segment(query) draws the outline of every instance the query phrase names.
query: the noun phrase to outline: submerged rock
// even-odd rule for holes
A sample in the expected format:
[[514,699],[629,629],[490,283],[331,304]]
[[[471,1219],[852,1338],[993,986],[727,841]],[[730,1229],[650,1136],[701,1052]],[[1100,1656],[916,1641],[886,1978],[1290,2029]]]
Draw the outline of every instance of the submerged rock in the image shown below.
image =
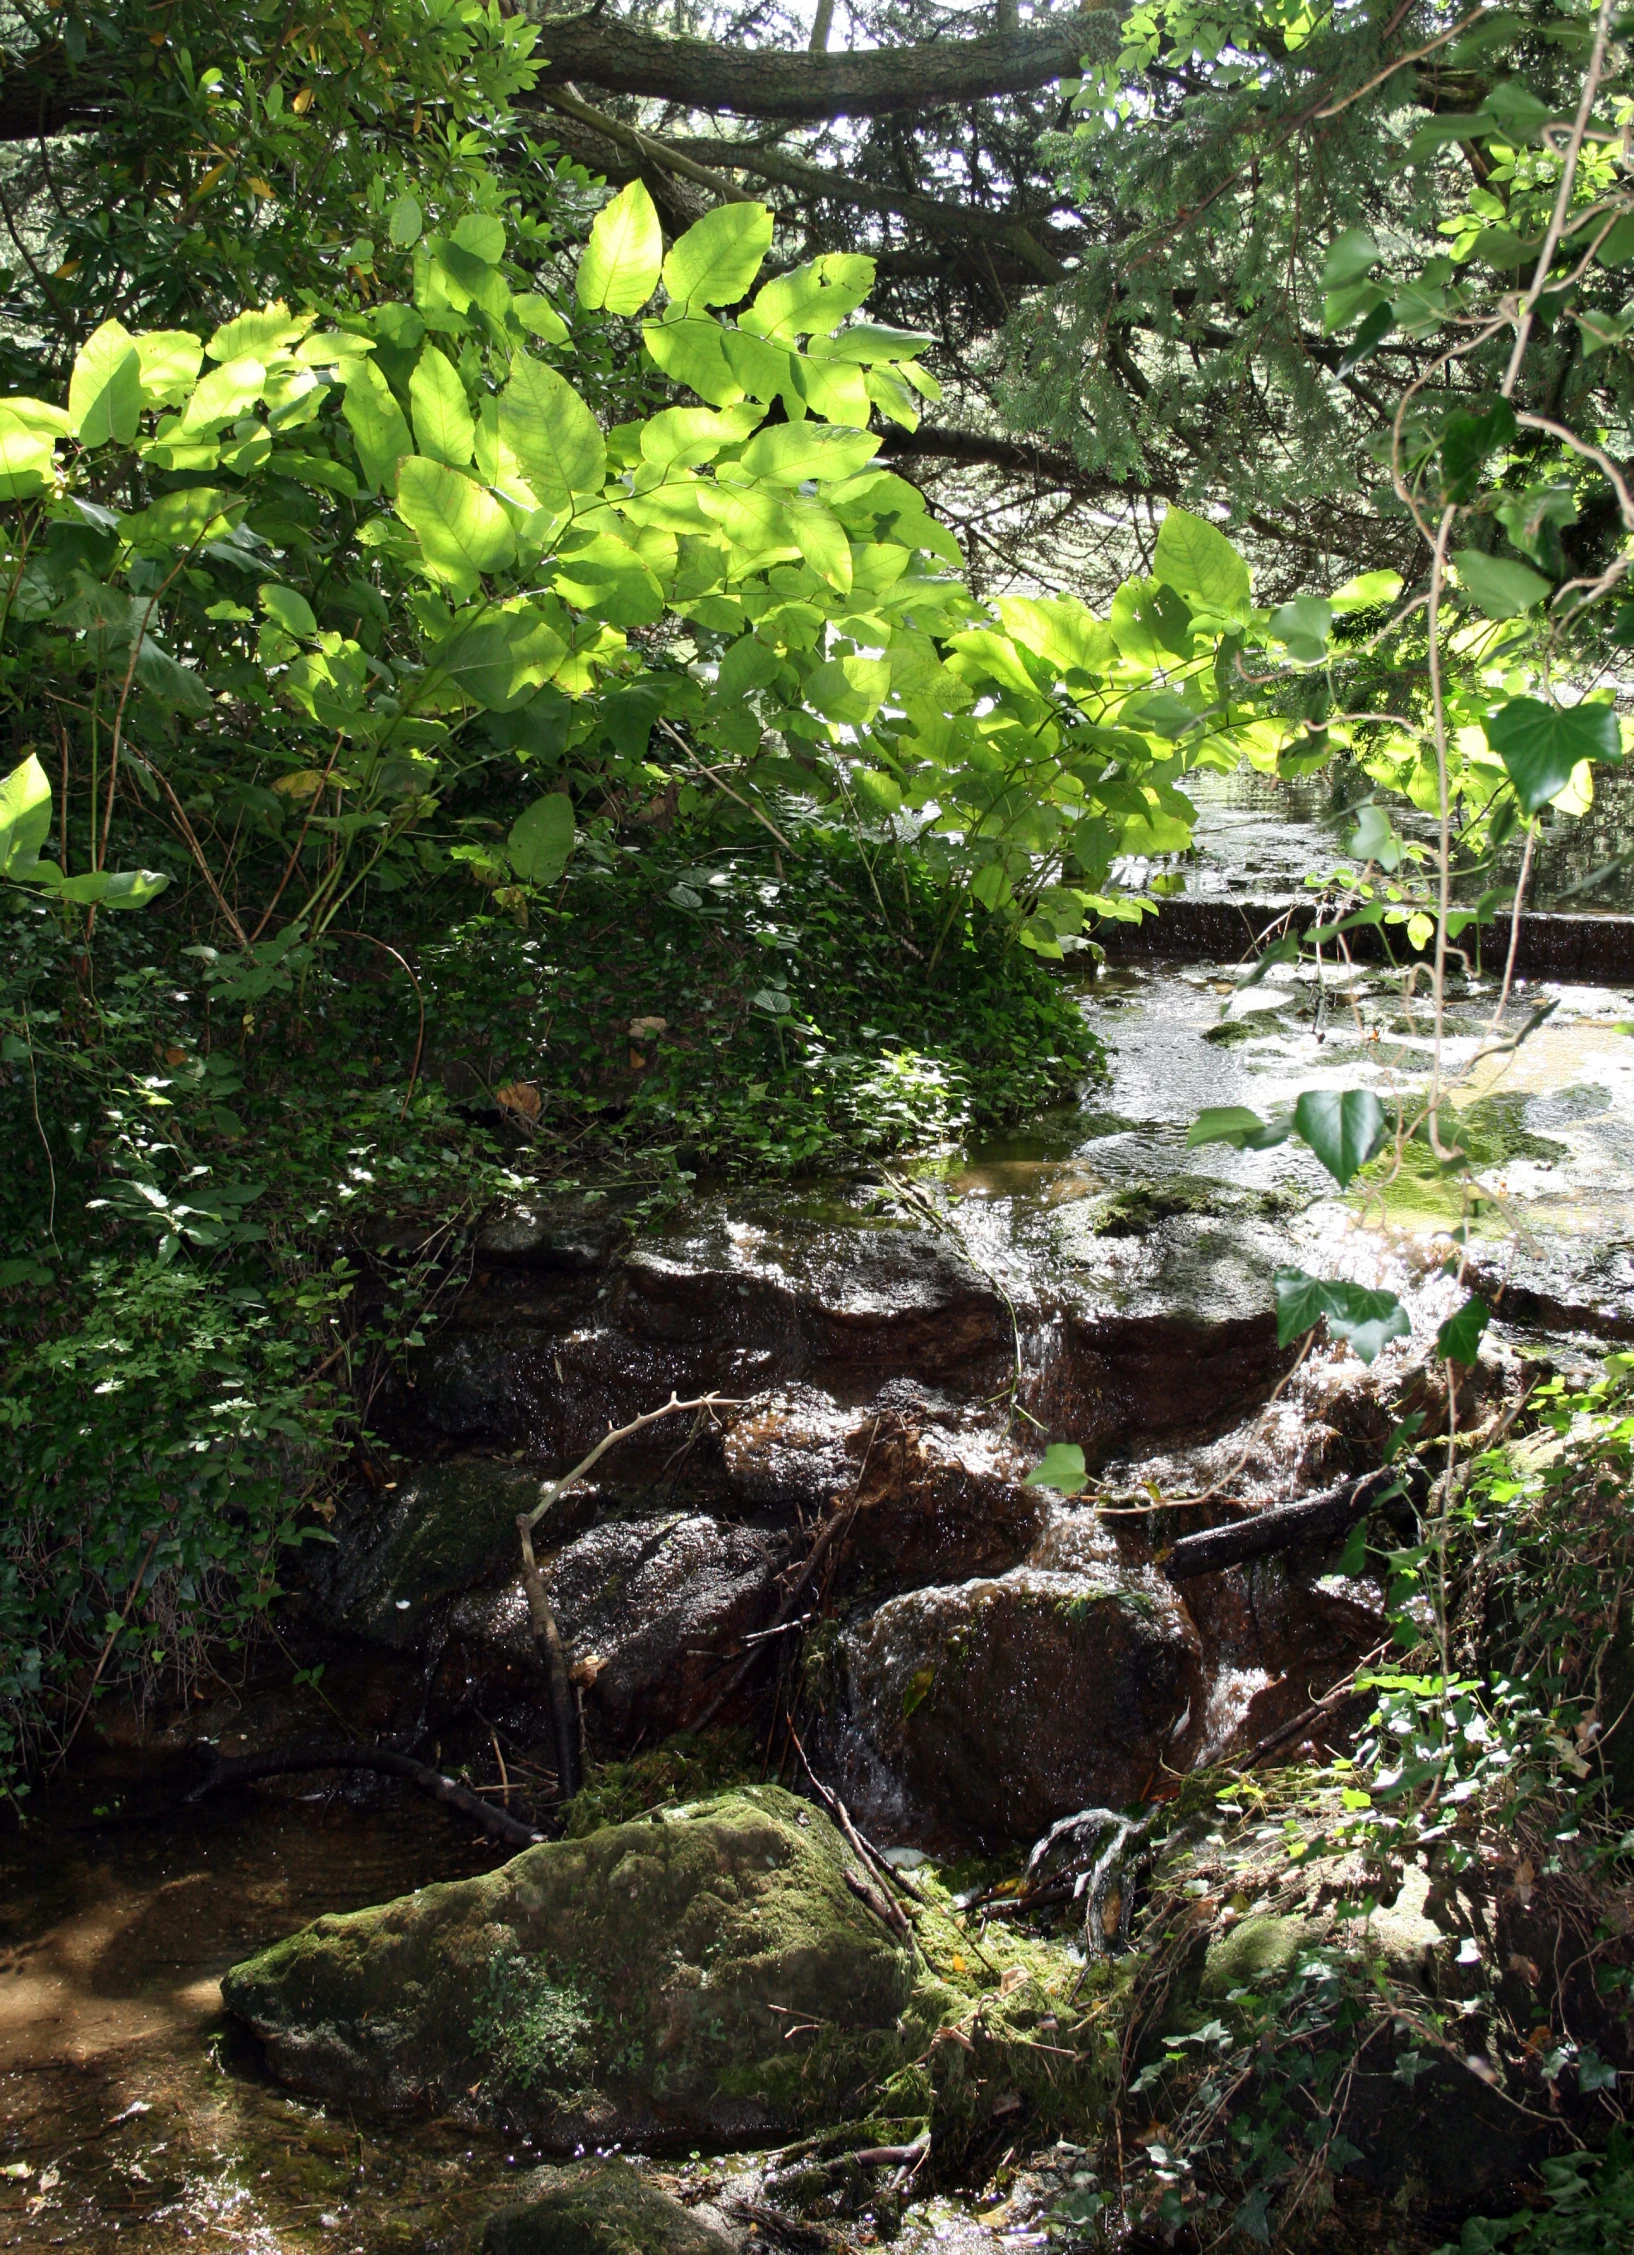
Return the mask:
[[840,2115],[856,2086],[897,2061],[897,2023],[913,1992],[911,1951],[847,1886],[848,1850],[827,1818],[774,1787],[750,1787],[695,1806],[531,1849],[484,1877],[428,1888],[381,1907],[323,1919],[229,1971],[222,1988],[229,2009],[258,2034],[277,2078],[327,2101],[392,2112],[426,2109],[529,2129],[551,2150],[621,2141],[728,2144],[792,2132]]
[[1205,1689],[1198,1638],[1184,1609],[1161,1578],[1147,1570],[1107,1568],[1066,1573],[1028,1567],[991,1579],[921,1589],[892,1598],[850,1632],[841,1648],[849,1731],[838,1752],[856,1799],[883,1831],[978,1837],[990,1843],[1034,1839],[1060,1817],[1089,1804],[1117,1806],[1141,1800],[1161,1770],[1185,1768],[1204,1727]]
[[732,2255],[733,2242],[663,2191],[647,2183],[627,2162],[610,2156],[569,2169],[540,2170],[518,2187],[528,2195],[489,2218],[481,2244],[481,2255]]

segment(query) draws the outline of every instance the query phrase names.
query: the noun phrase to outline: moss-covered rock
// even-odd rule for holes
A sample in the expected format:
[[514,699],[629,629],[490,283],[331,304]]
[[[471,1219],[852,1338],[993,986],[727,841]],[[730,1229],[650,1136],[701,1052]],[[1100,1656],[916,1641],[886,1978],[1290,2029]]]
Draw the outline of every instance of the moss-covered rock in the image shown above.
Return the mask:
[[897,2066],[914,1977],[910,1951],[847,1887],[848,1849],[827,1818],[774,1787],[759,1786],[527,1851],[493,1873],[316,1923],[231,1970],[223,1984],[227,2006],[259,2034],[278,2078],[322,2098],[389,2112],[426,2108],[528,2128],[553,2151],[616,2141],[723,2145],[798,2130],[844,2112],[857,2087]]
[[537,2171],[518,2188],[527,2196],[490,2217],[481,2243],[482,2255],[731,2255],[732,2242],[692,2214],[684,2205],[644,2180],[626,2161],[607,2157],[575,2168]]

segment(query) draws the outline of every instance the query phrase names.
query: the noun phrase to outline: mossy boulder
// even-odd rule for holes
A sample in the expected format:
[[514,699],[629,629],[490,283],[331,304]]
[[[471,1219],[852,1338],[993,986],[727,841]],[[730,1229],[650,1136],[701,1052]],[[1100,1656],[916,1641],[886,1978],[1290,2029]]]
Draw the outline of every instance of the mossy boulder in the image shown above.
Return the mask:
[[519,2188],[527,2196],[490,2217],[481,2242],[481,2255],[732,2255],[732,2242],[641,2176],[623,2159],[603,2158],[574,2168],[538,2171]]
[[549,2151],[620,2142],[719,2146],[791,2133],[836,2116],[862,2084],[897,2067],[913,1985],[911,1952],[848,1887],[846,1843],[823,1815],[775,1787],[758,1786],[527,1851],[493,1873],[343,1916],[328,1916],[231,1970],[222,1985],[228,2007],[262,2038],[273,2074],[316,2097],[387,2113],[424,2109],[530,2130]]

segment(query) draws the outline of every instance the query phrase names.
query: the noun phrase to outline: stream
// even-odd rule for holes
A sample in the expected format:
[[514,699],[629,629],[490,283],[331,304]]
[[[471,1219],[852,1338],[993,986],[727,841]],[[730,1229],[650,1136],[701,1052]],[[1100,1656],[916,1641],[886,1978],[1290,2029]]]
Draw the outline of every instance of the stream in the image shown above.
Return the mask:
[[[1388,1348],[1365,1385],[1354,1358],[1316,1356],[1269,1406],[1281,1361],[1267,1319],[1271,1271],[1287,1262],[1401,1290],[1422,1332],[1462,1296],[1442,1270],[1456,1207],[1442,1183],[1412,1172],[1368,1202],[1340,1196],[1303,1147],[1185,1150],[1186,1127],[1202,1107],[1243,1103],[1268,1116],[1304,1087],[1397,1086],[1428,1059],[1430,1019],[1383,966],[1280,971],[1243,993],[1227,965],[1115,960],[1082,984],[1110,1069],[1081,1102],[932,1161],[820,1188],[715,1194],[617,1267],[591,1220],[577,1230],[521,1217],[490,1235],[461,1325],[397,1418],[404,1449],[429,1467],[403,1499],[480,1470],[491,1485],[521,1459],[556,1465],[656,1386],[720,1384],[769,1406],[699,1470],[659,1454],[632,1492],[608,1487],[554,1570],[595,1653],[586,1712],[594,1753],[685,1722],[709,1656],[761,1622],[804,1462],[861,1485],[881,1473],[894,1414],[912,1476],[881,1487],[869,1614],[844,1648],[848,1703],[815,1752],[884,1842],[935,1853],[942,1822],[968,1837],[1027,1836],[1069,1794],[1135,1797],[1136,1773],[1082,1777],[1075,1747],[1039,1754],[1037,1773],[953,1805],[907,1719],[924,1620],[966,1588],[1016,1592],[1098,1573],[1139,1594],[1155,1586],[1139,1518],[1109,1541],[1091,1513],[1024,1490],[987,1402],[1020,1358],[1032,1415],[1086,1449],[1104,1495],[1193,1493],[1231,1465],[1250,1499],[1309,1491],[1383,1432],[1377,1402],[1411,1380],[1404,1347]],[[493,1868],[507,1853],[394,1788],[309,1778],[178,1805],[196,1740],[226,1752],[336,1727],[383,1732],[416,1706],[454,1753],[524,1735],[536,1696],[517,1643],[518,1597],[485,1552],[451,1564],[392,1503],[369,1522],[324,1603],[375,1641],[335,1646],[321,1689],[289,1690],[287,1666],[209,1695],[131,1744],[111,1721],[68,1781],[41,1791],[0,1843],[0,2245],[158,2254],[181,2247],[415,2255],[475,2248],[481,2221],[536,2153],[449,2116],[382,2124],[281,2087],[221,2007],[227,1967],[310,1920]],[[1545,999],[1556,1007],[1515,1053],[1486,1061],[1459,1097],[1494,1197],[1474,1218],[1472,1268],[1499,1305],[1493,1387],[1518,1357],[1580,1364],[1634,1333],[1634,992],[1529,986],[1514,999],[1512,1025]],[[1377,1594],[1328,1580],[1288,1615],[1280,1660],[1219,1612],[1185,1628],[1184,1741],[1198,1760],[1286,1712],[1322,1655],[1357,1650]],[[1213,793],[1188,885],[1286,892],[1312,863],[1316,799],[1249,781]],[[937,2200],[909,2208],[902,2246],[1033,2246],[1041,2234]],[[1449,1010],[1454,1061],[1484,1045],[1496,980],[1460,982]],[[1606,842],[1584,839],[1544,886],[1561,891]],[[649,1482],[662,1490],[668,1582],[650,1538]],[[1017,1630],[1027,1667],[1056,1664]],[[668,2184],[709,2165],[677,2157]]]

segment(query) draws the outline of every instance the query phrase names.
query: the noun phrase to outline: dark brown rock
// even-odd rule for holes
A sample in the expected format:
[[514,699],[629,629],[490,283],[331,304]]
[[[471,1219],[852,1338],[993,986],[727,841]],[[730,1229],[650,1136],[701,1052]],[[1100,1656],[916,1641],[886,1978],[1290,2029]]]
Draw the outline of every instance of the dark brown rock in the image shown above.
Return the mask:
[[892,1598],[847,1634],[842,1659],[850,1737],[839,1754],[851,1791],[887,1836],[973,1835],[991,1843],[1034,1839],[1059,1817],[1087,1805],[1119,1805],[1142,1799],[1164,1767],[1184,1769],[1203,1731],[1205,1686],[1196,1631],[1162,1578],[1140,1569],[1066,1574],[1025,1567],[998,1578],[921,1589]]

